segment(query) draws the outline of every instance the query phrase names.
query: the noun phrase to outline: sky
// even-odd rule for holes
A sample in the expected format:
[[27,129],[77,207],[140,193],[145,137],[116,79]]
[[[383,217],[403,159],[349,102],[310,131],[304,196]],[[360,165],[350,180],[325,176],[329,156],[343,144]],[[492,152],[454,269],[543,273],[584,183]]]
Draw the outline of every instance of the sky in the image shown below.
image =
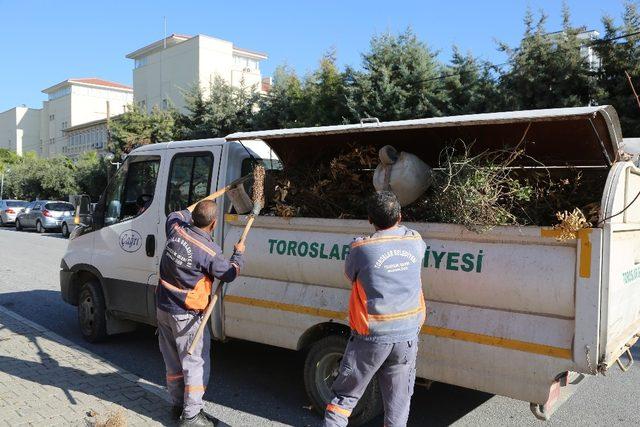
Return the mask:
[[[270,76],[277,66],[285,64],[304,75],[314,69],[322,55],[330,49],[336,49],[339,64],[357,66],[361,63],[361,54],[367,51],[371,36],[387,32],[398,33],[409,27],[446,62],[450,57],[452,44],[494,64],[504,62],[504,55],[496,49],[497,40],[516,46],[523,33],[522,19],[528,6],[534,11],[545,10],[549,16],[547,27],[550,32],[560,29],[562,0],[384,0],[328,0],[216,1],[113,0],[106,2],[86,1],[0,0],[0,36],[4,42],[0,50],[0,112],[19,105],[40,108],[45,95],[40,91],[68,78],[98,77],[131,85],[133,61],[125,58],[126,54],[162,38],[164,34],[164,16],[167,23],[167,34],[204,34],[232,41],[236,46],[268,53],[269,59],[261,63],[262,76]],[[606,14],[619,18],[623,9],[623,0],[567,0],[574,24],[601,31],[601,17]]]

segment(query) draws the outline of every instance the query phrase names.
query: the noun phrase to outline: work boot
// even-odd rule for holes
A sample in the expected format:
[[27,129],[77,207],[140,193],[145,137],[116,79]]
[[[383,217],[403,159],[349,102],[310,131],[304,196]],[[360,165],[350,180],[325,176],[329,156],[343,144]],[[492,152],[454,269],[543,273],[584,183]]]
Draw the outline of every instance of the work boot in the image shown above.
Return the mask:
[[185,418],[184,413],[180,419],[179,427],[185,427],[189,426],[190,427],[212,427],[215,425],[213,421],[210,420],[202,410],[198,414],[191,418]]

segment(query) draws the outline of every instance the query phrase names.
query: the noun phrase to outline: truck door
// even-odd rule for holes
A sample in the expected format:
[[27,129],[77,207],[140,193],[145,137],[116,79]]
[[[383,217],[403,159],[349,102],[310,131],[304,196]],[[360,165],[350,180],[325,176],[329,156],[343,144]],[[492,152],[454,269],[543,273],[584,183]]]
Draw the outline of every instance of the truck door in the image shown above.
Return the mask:
[[[221,146],[209,146],[202,147],[182,148],[167,151],[168,172],[166,182],[166,186],[162,188],[164,203],[158,207],[160,222],[158,226],[157,245],[159,258],[161,256],[166,240],[165,220],[169,213],[185,209],[192,204],[205,197],[216,190],[218,179],[218,170],[220,162]],[[147,306],[150,314],[155,321],[155,291],[158,281],[157,269],[148,281],[149,286],[147,292]]]
[[159,213],[162,202],[156,195],[161,193],[159,187],[162,153],[157,155],[141,155],[129,156],[117,172],[108,186],[101,204],[102,226],[96,233],[95,246],[92,263],[102,274],[105,295],[108,311],[120,313],[133,320],[148,321],[149,317],[146,300],[147,284],[150,276],[156,272],[158,257],[158,233]]

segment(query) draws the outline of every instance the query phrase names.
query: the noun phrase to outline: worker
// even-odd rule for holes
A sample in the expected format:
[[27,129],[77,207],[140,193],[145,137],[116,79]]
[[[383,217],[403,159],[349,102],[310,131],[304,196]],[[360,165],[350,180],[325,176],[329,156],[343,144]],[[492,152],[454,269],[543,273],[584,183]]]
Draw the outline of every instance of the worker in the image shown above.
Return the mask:
[[160,278],[157,290],[157,317],[159,345],[165,363],[167,385],[173,404],[173,416],[180,421],[180,426],[214,426],[213,418],[203,411],[203,396],[208,382],[210,369],[210,336],[207,328],[190,356],[187,351],[201,321],[201,314],[208,304],[214,277],[228,283],[238,276],[243,265],[244,244],[239,243],[235,246],[233,255],[227,260],[221,256],[221,249],[211,238],[216,222],[217,204],[211,200],[204,200],[192,207],[169,214],[166,223],[167,242],[160,262]]
[[352,286],[349,308],[349,319],[351,334],[336,378],[332,386],[333,398],[325,410],[324,427],[346,426],[350,415],[373,377],[377,373],[384,406],[385,427],[405,426],[409,417],[410,400],[413,393],[419,331],[426,317],[426,313],[421,281],[421,268],[425,251],[425,244],[419,233],[400,224],[401,218],[401,207],[395,195],[388,191],[381,191],[371,197],[367,206],[369,221],[376,230],[370,237],[354,239],[345,262],[345,273]]

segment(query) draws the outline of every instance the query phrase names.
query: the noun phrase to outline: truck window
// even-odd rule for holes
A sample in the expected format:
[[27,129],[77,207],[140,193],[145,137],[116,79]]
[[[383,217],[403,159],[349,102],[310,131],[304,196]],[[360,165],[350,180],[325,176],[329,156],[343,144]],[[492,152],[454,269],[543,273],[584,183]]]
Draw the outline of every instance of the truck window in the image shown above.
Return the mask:
[[167,191],[165,210],[167,215],[171,212],[182,210],[194,203],[210,194],[210,187],[214,157],[211,152],[200,152],[198,153],[192,153],[178,154],[173,157],[170,169]]
[[134,217],[142,213],[153,200],[160,161],[160,156],[138,156],[133,160],[128,159],[118,171],[109,185],[105,194],[105,214],[104,225],[108,226]]

